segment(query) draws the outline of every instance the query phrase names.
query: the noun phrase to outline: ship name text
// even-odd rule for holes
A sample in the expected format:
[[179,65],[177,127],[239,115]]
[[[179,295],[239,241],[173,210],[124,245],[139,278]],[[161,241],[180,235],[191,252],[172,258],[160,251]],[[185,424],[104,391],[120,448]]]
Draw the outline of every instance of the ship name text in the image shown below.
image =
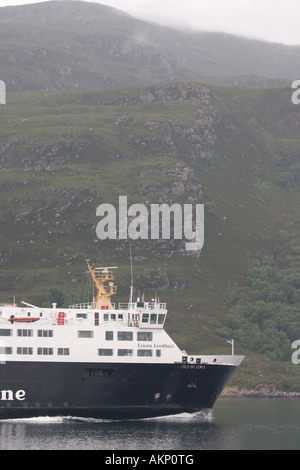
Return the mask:
[[154,349],[171,348],[169,349],[174,348],[174,344],[165,344],[167,343],[161,344],[153,344],[155,345],[144,343],[138,343],[138,348],[154,348],[152,347],[156,348]]

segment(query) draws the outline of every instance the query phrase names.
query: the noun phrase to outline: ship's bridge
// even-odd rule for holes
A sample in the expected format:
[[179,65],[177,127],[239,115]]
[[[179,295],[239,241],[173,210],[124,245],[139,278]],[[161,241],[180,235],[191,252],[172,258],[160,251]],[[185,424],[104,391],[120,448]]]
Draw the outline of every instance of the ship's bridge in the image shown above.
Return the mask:
[[167,314],[166,303],[150,302],[142,302],[120,303],[117,308],[115,304],[111,304],[111,309],[106,306],[102,306],[98,309],[95,309],[95,305],[94,302],[88,303],[77,304],[69,306],[69,315],[83,320],[85,319],[91,321],[95,318],[95,324],[118,321],[132,327],[147,328],[163,328]]
[[113,284],[114,278],[113,272],[111,271],[112,267],[92,268],[87,262],[90,275],[92,276],[96,290],[96,294],[93,302],[89,303],[75,304],[68,308],[74,310],[100,310],[95,313],[101,322],[102,317],[104,322],[108,321],[121,320],[129,326],[134,326],[142,328],[162,328],[164,324],[167,314],[166,303],[161,303],[156,299],[149,302],[140,301],[139,298],[135,303],[132,299],[132,290],[129,303],[119,303],[118,306],[111,302],[111,297],[116,294],[117,287]]
[[165,303],[151,302],[135,302],[131,303],[119,303],[119,310],[124,310],[128,311],[129,319],[129,324],[143,328],[162,328],[166,319],[167,311]]

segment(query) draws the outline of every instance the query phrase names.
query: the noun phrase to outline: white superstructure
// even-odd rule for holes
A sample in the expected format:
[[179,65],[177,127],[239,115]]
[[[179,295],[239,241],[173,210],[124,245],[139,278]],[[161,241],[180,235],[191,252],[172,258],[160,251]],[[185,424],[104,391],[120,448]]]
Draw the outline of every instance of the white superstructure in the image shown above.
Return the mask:
[[74,305],[67,308],[57,308],[56,303],[50,308],[42,308],[23,302],[22,308],[15,305],[0,305],[0,362],[5,363],[9,361],[30,362],[111,363],[141,363],[170,364],[174,363],[193,364],[199,368],[204,364],[235,364],[235,356],[189,356],[177,346],[164,329],[167,312],[166,304],[160,302],[156,299],[150,302],[141,301],[125,303],[121,303],[116,307],[111,301],[111,296],[116,293],[112,268],[93,268],[88,264],[89,271],[92,277],[97,290],[94,302]]
[[0,307],[0,359],[11,360],[25,361],[40,360],[79,362],[128,362],[129,357],[136,362],[160,362],[169,363],[181,361],[182,353],[163,328],[167,312],[165,304],[145,303],[134,303],[130,305],[122,304],[116,309],[95,309],[88,305],[82,305],[78,308],[58,309],[54,304],[52,309],[41,309],[37,307],[27,305],[23,307],[7,306]]

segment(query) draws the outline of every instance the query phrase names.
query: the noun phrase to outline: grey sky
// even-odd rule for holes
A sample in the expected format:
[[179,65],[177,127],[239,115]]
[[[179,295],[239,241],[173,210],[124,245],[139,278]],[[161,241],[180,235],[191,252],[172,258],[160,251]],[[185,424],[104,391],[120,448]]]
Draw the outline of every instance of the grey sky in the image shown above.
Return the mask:
[[[276,42],[282,42],[286,44],[300,44],[300,27],[299,23],[300,9],[300,0],[89,0],[94,3],[100,3],[118,8],[140,18],[174,26],[191,27],[198,30],[221,31]],[[17,5],[33,3],[39,3],[35,0],[0,0],[0,6]]]

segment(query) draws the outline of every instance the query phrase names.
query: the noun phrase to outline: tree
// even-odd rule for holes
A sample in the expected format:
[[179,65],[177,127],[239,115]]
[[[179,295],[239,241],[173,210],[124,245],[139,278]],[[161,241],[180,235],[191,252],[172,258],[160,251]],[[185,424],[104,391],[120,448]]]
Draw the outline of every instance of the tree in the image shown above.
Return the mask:
[[65,300],[65,296],[64,292],[57,288],[50,288],[46,297],[46,301],[52,305],[52,303],[56,303],[57,305],[57,307],[62,307],[64,304]]

